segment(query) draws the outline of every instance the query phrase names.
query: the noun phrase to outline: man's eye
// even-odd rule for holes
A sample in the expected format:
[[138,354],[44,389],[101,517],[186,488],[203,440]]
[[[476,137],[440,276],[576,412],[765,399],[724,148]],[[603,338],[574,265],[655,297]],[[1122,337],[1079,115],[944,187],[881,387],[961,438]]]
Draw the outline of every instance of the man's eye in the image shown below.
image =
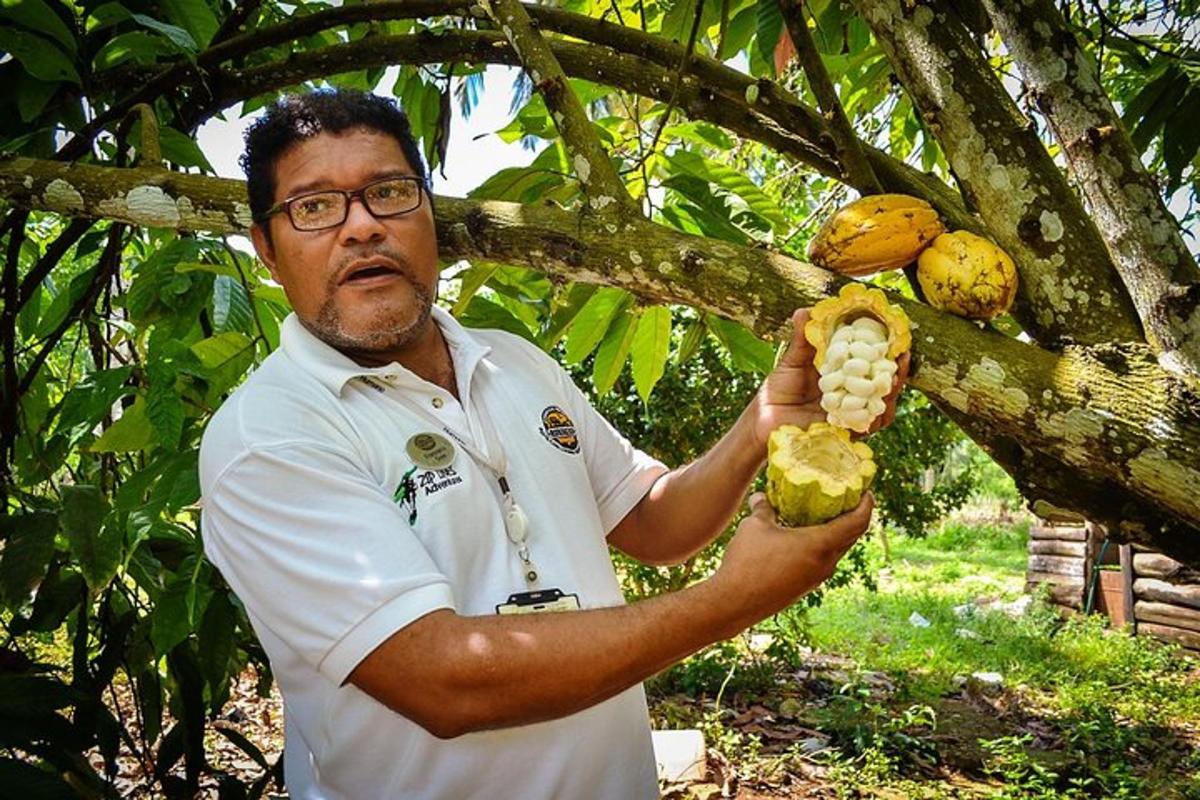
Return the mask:
[[321,197],[304,199],[298,202],[296,210],[303,214],[308,215],[317,214],[327,210],[330,206],[330,202],[328,198]]

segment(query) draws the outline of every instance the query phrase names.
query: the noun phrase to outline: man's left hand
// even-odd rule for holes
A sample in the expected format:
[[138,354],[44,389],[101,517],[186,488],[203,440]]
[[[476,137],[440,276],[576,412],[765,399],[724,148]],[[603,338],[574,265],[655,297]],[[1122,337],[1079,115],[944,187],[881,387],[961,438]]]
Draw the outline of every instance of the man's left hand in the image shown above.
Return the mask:
[[[813,362],[816,351],[804,336],[804,328],[809,319],[809,309],[799,309],[793,313],[793,336],[788,349],[778,364],[761,386],[752,403],[755,442],[764,450],[770,433],[781,424],[793,424],[804,428],[816,421],[825,421],[826,413],[820,405],[821,393],[818,383],[820,376]],[[885,399],[886,409],[873,421],[866,434],[873,433],[890,423],[894,419],[898,397],[907,378],[909,365],[909,353],[905,352],[899,357],[892,390]]]

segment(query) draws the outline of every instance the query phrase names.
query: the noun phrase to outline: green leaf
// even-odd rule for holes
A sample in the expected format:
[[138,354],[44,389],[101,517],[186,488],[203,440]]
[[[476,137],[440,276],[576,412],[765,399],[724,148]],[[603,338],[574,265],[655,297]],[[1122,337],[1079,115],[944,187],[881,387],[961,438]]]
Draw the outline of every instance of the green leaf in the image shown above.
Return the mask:
[[33,512],[0,517],[0,531],[3,535],[4,547],[0,554],[0,604],[14,613],[28,598],[30,593],[46,575],[54,551],[57,517],[52,512]]
[[[159,126],[159,143],[162,155],[166,160],[182,166],[197,167],[211,173],[216,172],[195,140],[175,129],[167,126]],[[141,142],[140,121],[131,126],[130,141]]]
[[132,373],[132,367],[121,367],[93,372],[74,385],[67,394],[62,404],[55,431],[68,432],[79,426],[86,426],[78,435],[85,434],[101,421],[119,399],[135,391],[134,387],[126,385]]
[[195,53],[198,49],[197,43],[187,31],[175,25],[167,24],[146,15],[136,14],[131,14],[131,18],[144,27],[160,34],[183,53]]
[[74,56],[78,47],[74,35],[55,10],[42,0],[3,0],[0,4],[0,19],[7,19],[56,40],[67,54]]
[[638,322],[636,333],[633,340],[631,367],[635,385],[642,400],[646,403],[654,387],[664,374],[668,355],[671,332],[671,310],[664,306],[655,306],[644,310]]
[[461,316],[476,293],[492,276],[498,268],[496,264],[482,264],[484,265],[473,266],[460,276],[461,280],[458,299],[451,310],[451,314],[456,317]]
[[213,595],[206,610],[198,632],[200,660],[201,670],[215,698],[219,687],[230,678],[230,666],[236,643],[237,610],[230,601],[228,592],[223,591]]
[[1163,137],[1163,159],[1168,172],[1168,192],[1172,192],[1179,187],[1184,170],[1192,161],[1200,148],[1200,84],[1190,90],[1176,112],[1164,126]]
[[463,312],[458,318],[464,326],[478,328],[490,328],[502,330],[515,334],[531,342],[536,344],[535,337],[527,326],[507,309],[497,303],[479,295],[474,295]]
[[125,408],[120,418],[87,448],[90,452],[131,452],[145,449],[155,442],[154,428],[148,419],[146,405],[144,399],[139,397],[132,406]]
[[98,487],[89,485],[63,486],[62,492],[63,506],[59,518],[60,529],[68,542],[69,548],[89,587],[94,592],[107,585],[116,573],[121,561],[122,530],[118,525],[103,525],[109,508],[108,501]]
[[540,344],[545,351],[553,349],[583,307],[595,293],[598,287],[594,284],[589,284],[574,282],[554,302],[553,309],[545,329],[541,335]]
[[106,70],[130,60],[142,65],[153,65],[160,56],[167,56],[176,52],[169,42],[160,36],[144,31],[130,31],[116,36],[107,42],[93,58],[93,64],[97,72]]
[[205,612],[213,591],[210,581],[211,566],[199,554],[191,554],[184,560],[175,576],[169,581],[152,614],[151,638],[156,654],[161,656],[185,639],[197,627]]
[[170,451],[178,449],[184,423],[184,403],[175,389],[175,373],[172,369],[169,374],[153,382],[146,395],[146,411],[157,435],[157,441]]
[[0,757],[0,785],[5,787],[6,793],[13,797],[19,797],[23,800],[78,800],[79,796],[73,788],[53,772],[15,759]]
[[18,81],[16,96],[18,111],[23,122],[27,123],[31,122],[41,114],[49,100],[59,88],[59,84],[38,80],[30,75],[21,75]]
[[786,218],[776,203],[763,192],[761,188],[740,172],[724,165],[693,152],[680,150],[671,155],[668,160],[675,170],[703,179],[741,197],[752,211],[760,216],[776,229],[786,227]]
[[633,343],[638,316],[635,312],[623,311],[610,327],[597,350],[593,365],[593,380],[596,395],[604,395],[610,391],[620,375]]
[[234,331],[247,331],[252,329],[253,315],[250,304],[250,299],[243,285],[239,279],[225,275],[219,275],[214,279],[213,292],[213,328],[219,333]]
[[612,287],[602,287],[593,294],[571,323],[567,333],[565,354],[567,363],[572,364],[579,363],[589,355],[603,339],[612,321],[632,300],[623,290]]
[[756,65],[769,77],[775,78],[774,51],[784,31],[784,21],[777,0],[758,0],[756,12],[756,32],[752,55],[756,57]]
[[199,47],[206,47],[210,42],[219,28],[219,22],[216,16],[205,0],[160,0],[160,5],[174,24],[185,29]]
[[61,51],[56,45],[36,34],[28,33],[12,27],[0,27],[0,51],[8,53],[23,65],[33,77],[43,81],[52,82],[69,81],[76,84],[80,84],[80,78],[70,58]]
[[683,336],[681,343],[674,360],[675,364],[682,364],[690,360],[700,347],[707,332],[707,327],[703,318],[690,322]]
[[769,373],[774,367],[775,352],[773,347],[760,339],[740,324],[724,319],[712,314],[706,314],[706,324],[729,353],[736,369],[747,372]]
[[192,345],[190,349],[199,360],[204,367],[211,370],[220,368],[251,349],[252,342],[245,334],[234,331],[227,331],[199,341]]
[[71,308],[84,297],[89,290],[98,267],[94,266],[73,277],[65,291],[59,291],[54,297],[38,325],[35,335],[39,338],[46,338],[64,322]]

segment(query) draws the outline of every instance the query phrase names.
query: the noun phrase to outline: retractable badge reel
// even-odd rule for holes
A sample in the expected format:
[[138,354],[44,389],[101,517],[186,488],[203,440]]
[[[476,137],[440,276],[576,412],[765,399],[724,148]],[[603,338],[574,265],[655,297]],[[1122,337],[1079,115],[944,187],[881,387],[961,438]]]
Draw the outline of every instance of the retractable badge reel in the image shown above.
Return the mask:
[[505,477],[500,477],[499,482],[504,496],[504,522],[507,537],[516,548],[525,570],[524,576],[527,582],[534,583],[538,577],[536,569],[530,558],[530,552],[526,543],[529,525],[527,515],[513,497]]

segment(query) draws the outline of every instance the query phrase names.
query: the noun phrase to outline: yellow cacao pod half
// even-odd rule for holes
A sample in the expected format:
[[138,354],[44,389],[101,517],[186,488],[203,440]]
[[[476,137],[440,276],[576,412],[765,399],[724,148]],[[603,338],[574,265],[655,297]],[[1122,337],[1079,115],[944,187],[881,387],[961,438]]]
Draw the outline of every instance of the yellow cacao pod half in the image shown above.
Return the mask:
[[820,524],[856,507],[862,495],[870,486],[877,471],[871,448],[864,443],[851,441],[848,430],[817,421],[806,429],[793,425],[783,425],[772,432],[768,442],[767,497],[783,523],[794,528]]
[[901,268],[913,262],[924,249],[945,229],[933,207],[922,199],[900,194],[880,194],[861,198],[839,209],[824,223],[810,243],[809,258],[815,264],[844,274],[856,276],[888,269]]
[[896,359],[911,347],[911,328],[903,310],[889,303],[882,291],[857,283],[849,283],[841,289],[838,295],[821,301],[812,308],[804,334],[815,349],[814,365],[820,374],[821,404],[831,425],[865,433],[886,408],[886,397],[890,394],[898,367]]
[[968,319],[989,320],[1009,309],[1015,297],[1018,282],[1015,264],[1008,254],[987,239],[966,231],[956,231],[938,236],[930,247],[921,254],[918,260],[918,281],[929,303],[937,308]]

